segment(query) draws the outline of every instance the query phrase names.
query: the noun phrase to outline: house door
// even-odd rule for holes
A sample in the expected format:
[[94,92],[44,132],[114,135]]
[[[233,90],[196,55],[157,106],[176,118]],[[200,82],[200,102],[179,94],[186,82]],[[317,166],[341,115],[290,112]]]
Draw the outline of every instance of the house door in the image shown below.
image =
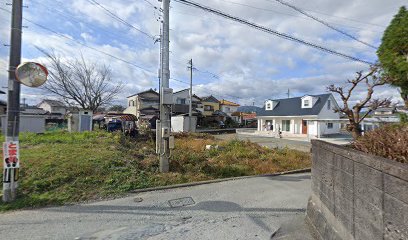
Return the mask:
[[307,132],[307,121],[306,120],[302,120],[302,134],[307,134],[308,130]]

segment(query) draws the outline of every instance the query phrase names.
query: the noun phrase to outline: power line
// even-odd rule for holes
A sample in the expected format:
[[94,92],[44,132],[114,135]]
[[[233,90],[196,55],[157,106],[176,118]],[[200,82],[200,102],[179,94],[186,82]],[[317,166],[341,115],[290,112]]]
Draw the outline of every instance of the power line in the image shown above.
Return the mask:
[[[306,19],[308,19],[308,17],[303,17],[303,16],[286,13],[280,12],[272,9],[268,9],[242,3],[235,2],[226,0],[220,0],[222,1],[231,4],[242,6],[263,11],[272,12],[283,15],[295,17]],[[366,30],[374,32],[381,32],[379,31],[374,31],[372,30],[359,27],[351,26],[337,23],[333,23],[333,24],[346,27],[348,28],[352,28],[362,30]],[[269,0],[264,0],[267,1]]]
[[[131,62],[113,55],[104,51],[98,49],[94,47],[88,45],[82,42],[57,32],[51,29],[24,17],[23,18],[23,19],[32,24],[43,29],[53,33],[60,37],[67,39],[83,46],[90,49],[100,53],[108,56],[117,60],[121,61],[138,68],[143,70],[147,72],[156,74],[155,72]],[[0,7],[0,9],[6,11],[6,12],[10,12],[10,11],[4,8]]]
[[149,1],[148,0],[144,0],[145,2],[149,4],[149,5],[155,9],[160,9],[160,8],[156,6]]
[[[193,86],[201,88],[204,88],[204,91],[212,95],[217,95],[223,97],[221,96],[225,95],[223,96],[227,96],[237,99],[242,99],[242,97],[240,97],[228,94],[218,92],[218,95],[217,92],[217,91],[206,89],[201,85],[199,84],[193,84]],[[190,85],[190,83],[177,79],[173,78],[170,78],[170,79],[178,82],[183,83],[187,85]]]
[[[359,20],[339,16],[326,13],[319,11],[307,9],[304,9],[310,12],[312,12],[323,15],[336,18],[342,19],[358,23],[363,24],[369,25],[385,29],[387,26],[377,24],[366,22]],[[270,0],[266,0],[264,1],[268,1]]]
[[101,8],[106,12],[108,13],[107,15],[127,26],[134,29],[150,38],[155,39],[155,37],[144,31],[136,27],[118,16],[110,10],[105,7],[95,0],[86,0],[89,2],[95,4]]
[[[67,36],[57,32],[51,29],[24,17],[23,18],[23,19],[43,29],[53,33],[62,38],[64,38],[74,42],[90,49],[115,59],[126,63],[130,65],[141,69],[147,72],[151,73],[156,74],[156,73],[145,68],[128,61],[105,52],[90,46],[77,40],[71,38]],[[235,96],[227,94],[220,95],[222,94],[218,93],[214,93],[214,92],[207,89],[203,89],[205,90],[203,91],[213,95],[222,96],[224,95],[238,99],[240,99],[240,97]],[[189,84],[189,83],[173,78],[170,79],[184,84],[190,85]],[[31,93],[26,95],[40,95],[53,96],[55,95],[39,94],[38,94]],[[1,7],[0,8],[2,10],[10,13],[10,11]],[[192,85],[202,89],[204,88],[200,85]]]
[[[373,45],[361,40],[354,36],[342,30],[337,28],[322,20],[314,16],[295,6],[284,1],[280,0],[274,0],[277,2],[281,4],[291,8],[300,13],[320,23],[335,31],[344,35],[356,41],[361,43],[374,49],[377,49],[377,47]],[[273,0],[269,0],[267,1],[271,1]]]
[[[34,0],[37,1],[36,4],[42,5],[44,8],[45,9],[51,13],[55,13],[67,19],[72,20],[83,23],[88,29],[95,30],[99,32],[103,32],[112,37],[118,37],[116,36],[118,35],[113,32],[108,31],[104,29],[99,28],[94,25],[84,21],[77,16],[74,15],[69,13],[68,11],[63,12],[60,10],[56,8],[52,7],[49,7],[51,6],[40,2],[40,0]],[[137,42],[147,46],[145,42],[139,40],[135,42]],[[119,30],[121,32],[125,32],[120,30]],[[132,39],[132,41],[136,41],[134,40]]]
[[208,7],[191,1],[185,0],[173,0],[185,5],[195,7],[214,14],[243,24],[259,30],[268,33],[282,38],[288,40],[302,44],[319,50],[327,53],[345,58],[351,60],[371,65],[374,63],[354,57],[322,46],[314,44],[287,34],[276,31],[271,29],[246,20],[241,18],[230,15],[219,10]]

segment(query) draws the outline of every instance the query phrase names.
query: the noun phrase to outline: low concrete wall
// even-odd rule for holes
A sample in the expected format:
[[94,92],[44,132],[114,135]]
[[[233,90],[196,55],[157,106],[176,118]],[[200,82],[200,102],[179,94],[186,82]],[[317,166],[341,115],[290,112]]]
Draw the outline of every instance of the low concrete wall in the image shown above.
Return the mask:
[[320,239],[339,239],[348,240],[352,239],[371,240],[383,239],[408,240],[408,165],[383,158],[366,154],[343,146],[336,145],[318,140],[312,140],[312,194],[307,207],[307,220],[316,232]]

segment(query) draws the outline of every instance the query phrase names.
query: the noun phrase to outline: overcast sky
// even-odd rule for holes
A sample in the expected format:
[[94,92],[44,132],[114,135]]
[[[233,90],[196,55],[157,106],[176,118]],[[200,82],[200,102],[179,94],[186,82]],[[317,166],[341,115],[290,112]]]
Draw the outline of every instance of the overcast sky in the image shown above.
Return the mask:
[[[187,62],[191,57],[197,69],[194,73],[194,91],[198,96],[213,95],[220,99],[227,99],[241,104],[260,105],[267,99],[284,98],[289,88],[292,96],[325,93],[327,85],[334,84],[343,85],[348,78],[353,78],[355,71],[368,70],[368,65],[328,54],[315,49],[268,34],[249,27],[173,1],[170,12],[170,69],[172,78],[189,83],[189,73],[187,69]],[[112,69],[114,82],[123,82],[126,86],[115,102],[126,106],[126,96],[151,88],[158,88],[157,72],[159,60],[159,44],[144,34],[113,19],[102,9],[88,0],[26,0],[23,16],[29,20],[49,28],[51,32],[24,20],[22,56],[24,61],[31,60],[45,63],[44,56],[35,48],[52,49],[61,56],[67,58],[78,56],[81,52],[88,61],[109,65]],[[197,2],[223,11],[277,31],[374,63],[377,59],[375,49],[347,37],[273,0],[194,0]],[[284,0],[294,5],[371,45],[379,46],[383,31],[406,0],[344,0],[340,1],[330,0]],[[102,5],[148,35],[158,36],[160,31],[160,3],[156,0],[96,0]],[[9,48],[5,45],[9,44],[10,14],[0,9],[0,87],[6,87]],[[29,104],[36,104],[43,98],[54,98],[41,90],[22,86],[22,96]],[[400,100],[398,90],[391,87],[382,87],[377,90],[376,95],[382,97],[393,97],[395,102]],[[133,66],[83,46],[79,42],[132,63]],[[175,91],[189,87],[184,83],[171,80],[170,85]],[[0,0],[1,7],[11,10],[11,6],[5,5],[12,0]],[[352,100],[357,100],[364,93],[361,87]]]

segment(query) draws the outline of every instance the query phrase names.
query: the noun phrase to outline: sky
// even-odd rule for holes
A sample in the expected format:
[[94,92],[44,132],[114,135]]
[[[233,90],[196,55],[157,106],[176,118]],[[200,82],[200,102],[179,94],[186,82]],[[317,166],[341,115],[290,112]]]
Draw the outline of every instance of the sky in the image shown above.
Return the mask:
[[[199,96],[212,95],[219,99],[226,99],[244,105],[253,105],[262,106],[266,99],[286,98],[289,89],[290,97],[326,93],[329,85],[347,86],[346,80],[354,78],[356,71],[368,71],[369,65],[329,54],[310,47],[269,34],[195,8],[172,1],[170,12],[170,68],[171,76],[170,87],[177,91],[188,87],[190,73],[187,68],[187,62],[192,58],[195,69],[193,75],[193,92]],[[126,105],[126,97],[151,88],[158,89],[159,45],[155,40],[159,37],[161,16],[160,3],[156,0],[95,0],[101,5],[126,21],[130,26],[114,19],[92,0],[24,0],[23,17],[22,60],[39,62],[47,65],[47,60],[37,48],[53,51],[64,59],[72,59],[82,54],[87,61],[111,67],[112,73],[112,84],[123,83],[124,88],[113,104]],[[377,61],[376,50],[331,29],[274,0],[193,0],[196,2],[269,28],[369,62]],[[370,45],[379,46],[384,30],[402,5],[406,4],[406,0],[329,0],[284,0],[291,4]],[[0,9],[0,87],[6,87],[10,36],[10,13]],[[21,98],[33,105],[46,98],[57,98],[43,89],[36,89],[23,86]],[[375,97],[390,97],[395,102],[401,102],[398,89],[388,86],[375,89]],[[355,102],[364,97],[364,86],[356,89],[351,101]],[[11,11],[11,6],[5,4],[12,0],[0,0],[0,7]]]

